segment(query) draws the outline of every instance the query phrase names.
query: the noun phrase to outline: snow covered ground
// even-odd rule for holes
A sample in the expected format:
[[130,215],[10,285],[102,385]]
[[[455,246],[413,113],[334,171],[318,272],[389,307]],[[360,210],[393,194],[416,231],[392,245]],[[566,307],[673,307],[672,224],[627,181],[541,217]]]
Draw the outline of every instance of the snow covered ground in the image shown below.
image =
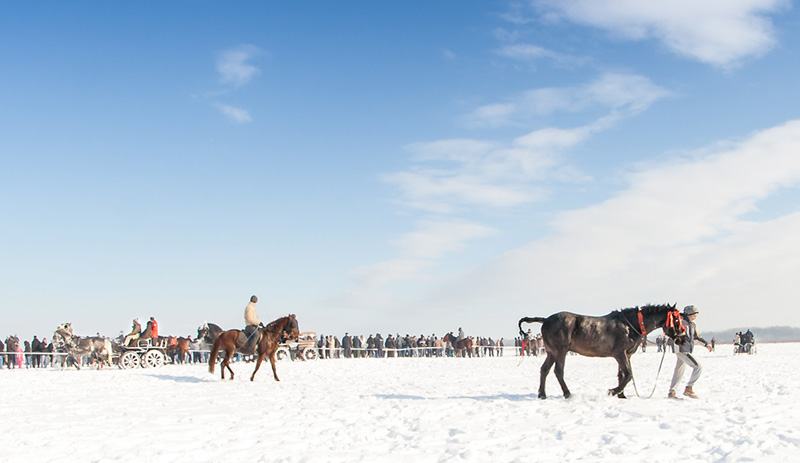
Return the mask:
[[697,351],[705,370],[695,389],[700,400],[665,398],[675,359],[668,353],[660,377],[655,381],[661,354],[652,351],[634,354],[633,365],[639,393],[646,396],[657,383],[653,399],[637,398],[632,384],[626,390],[628,401],[605,396],[606,390],[616,384],[616,364],[613,360],[569,356],[565,375],[574,397],[565,401],[552,373],[548,380],[548,400],[536,398],[540,358],[528,358],[519,365],[520,357],[461,359],[351,359],[278,363],[279,382],[274,382],[267,364],[250,383],[253,364],[235,363],[236,381],[223,381],[203,365],[169,365],[156,370],[0,370],[0,462],[114,462],[118,461],[177,462],[426,462],[467,461],[482,462],[641,461],[788,462],[800,455],[800,371],[800,344],[759,344],[757,355],[734,356],[729,345],[720,345],[717,352]]

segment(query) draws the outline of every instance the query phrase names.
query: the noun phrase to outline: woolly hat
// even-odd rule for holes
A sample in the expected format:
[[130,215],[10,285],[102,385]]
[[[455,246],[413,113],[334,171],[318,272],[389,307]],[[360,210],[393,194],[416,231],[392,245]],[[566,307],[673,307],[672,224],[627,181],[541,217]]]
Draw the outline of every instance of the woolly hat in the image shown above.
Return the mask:
[[691,315],[699,313],[698,309],[693,305],[689,305],[685,307],[683,312],[684,312],[685,315]]

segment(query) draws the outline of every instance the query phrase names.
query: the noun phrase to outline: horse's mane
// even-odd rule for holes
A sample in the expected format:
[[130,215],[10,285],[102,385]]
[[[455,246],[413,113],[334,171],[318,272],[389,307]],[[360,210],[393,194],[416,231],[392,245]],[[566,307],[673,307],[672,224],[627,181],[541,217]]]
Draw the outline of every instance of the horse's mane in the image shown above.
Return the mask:
[[[285,316],[280,318],[273,321],[266,325],[265,329],[269,332],[275,332],[281,330],[286,324],[291,316]],[[282,322],[284,326],[279,326]]]
[[673,305],[667,304],[646,304],[645,306],[620,309],[610,313],[609,316],[613,317],[616,316],[623,316],[627,318],[634,315],[640,310],[644,316],[647,316],[674,309]]

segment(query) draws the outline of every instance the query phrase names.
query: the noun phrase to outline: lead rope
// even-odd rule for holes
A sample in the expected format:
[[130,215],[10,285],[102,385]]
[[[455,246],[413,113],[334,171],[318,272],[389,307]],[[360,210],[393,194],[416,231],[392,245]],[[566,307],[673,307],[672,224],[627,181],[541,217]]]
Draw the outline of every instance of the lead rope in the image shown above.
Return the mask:
[[635,380],[634,374],[631,366],[631,378],[637,397],[646,399],[650,399],[654,394],[657,384],[658,378],[660,374],[665,356],[666,352],[666,346],[662,346],[665,348],[662,352],[662,356],[657,373],[653,388],[649,396],[645,397],[639,395]]
[[[635,392],[638,398],[650,399],[654,394],[663,364],[666,352],[666,346],[663,346],[662,356],[657,373],[653,388],[649,396],[643,397],[639,394],[638,389],[636,385],[635,378],[633,372],[632,365],[630,370],[631,372],[631,380],[633,384]],[[646,341],[646,334],[642,331],[640,331],[640,339],[638,343],[637,348],[638,350],[638,345],[641,345],[642,338]],[[622,317],[625,322],[632,328],[636,330],[632,323],[623,315]]]

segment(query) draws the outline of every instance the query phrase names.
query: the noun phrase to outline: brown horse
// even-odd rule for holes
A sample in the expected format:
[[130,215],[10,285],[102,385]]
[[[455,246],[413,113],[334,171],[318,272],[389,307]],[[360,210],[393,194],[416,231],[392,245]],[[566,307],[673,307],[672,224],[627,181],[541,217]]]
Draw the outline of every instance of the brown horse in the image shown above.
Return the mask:
[[[260,339],[256,346],[257,364],[249,380],[253,381],[255,375],[265,357],[269,356],[275,381],[279,381],[275,365],[276,361],[275,354],[284,331],[289,339],[296,339],[299,335],[298,325],[295,314],[280,318],[259,329]],[[209,359],[209,372],[214,373],[217,357],[220,350],[224,351],[223,359],[220,365],[222,380],[226,367],[230,373],[230,379],[234,380],[234,373],[230,366],[230,361],[235,352],[246,344],[246,337],[243,331],[234,329],[225,331],[217,336],[212,347]]]
[[464,350],[466,350],[467,355],[471,358],[473,354],[473,343],[472,339],[468,337],[461,340],[457,340],[456,336],[452,333],[445,334],[444,340],[445,342],[449,341],[453,347],[456,356],[464,357]]
[[184,337],[177,337],[169,336],[166,350],[168,355],[173,359],[173,363],[184,364],[189,353],[189,339]]

